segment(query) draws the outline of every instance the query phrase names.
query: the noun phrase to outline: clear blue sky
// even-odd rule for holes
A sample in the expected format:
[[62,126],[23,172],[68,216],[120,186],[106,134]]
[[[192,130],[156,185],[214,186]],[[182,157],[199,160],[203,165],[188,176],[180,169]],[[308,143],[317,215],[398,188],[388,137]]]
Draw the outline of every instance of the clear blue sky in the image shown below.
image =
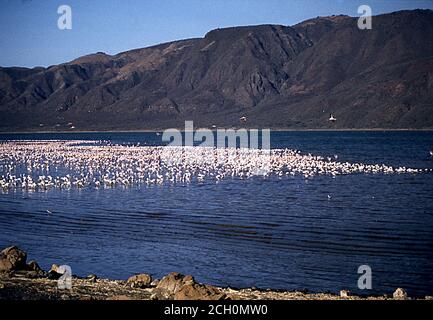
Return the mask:
[[[202,36],[211,29],[230,26],[262,24],[276,24],[291,25],[312,17],[336,14],[345,14],[357,17],[357,7],[362,4],[368,4],[373,8],[373,15],[405,9],[426,8],[433,9],[433,1],[421,0],[264,0],[116,0],[0,0],[0,66],[47,66],[64,62],[86,54],[102,51],[111,54],[168,41]],[[64,3],[72,7],[73,30],[58,30],[57,25],[58,16],[57,8]]]

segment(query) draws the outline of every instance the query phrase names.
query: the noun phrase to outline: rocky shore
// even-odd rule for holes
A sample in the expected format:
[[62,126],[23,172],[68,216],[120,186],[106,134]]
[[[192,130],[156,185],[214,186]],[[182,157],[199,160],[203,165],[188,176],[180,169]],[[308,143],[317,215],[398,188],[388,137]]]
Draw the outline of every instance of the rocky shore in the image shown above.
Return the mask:
[[[154,279],[148,274],[133,275],[127,281],[119,280],[100,279],[95,275],[90,275],[84,278],[72,276],[70,289],[59,289],[58,280],[65,272],[64,268],[54,265],[49,271],[45,271],[40,268],[36,261],[27,262],[27,253],[14,246],[6,248],[0,252],[0,300],[265,300],[349,300],[372,299],[376,300],[395,299],[410,299],[404,290],[399,288],[390,296],[361,297],[352,295],[348,291],[342,290],[339,295],[265,290],[251,289],[239,289],[223,288],[199,283],[190,275],[183,275],[179,273],[173,272],[160,279]],[[429,300],[433,297],[424,297]]]

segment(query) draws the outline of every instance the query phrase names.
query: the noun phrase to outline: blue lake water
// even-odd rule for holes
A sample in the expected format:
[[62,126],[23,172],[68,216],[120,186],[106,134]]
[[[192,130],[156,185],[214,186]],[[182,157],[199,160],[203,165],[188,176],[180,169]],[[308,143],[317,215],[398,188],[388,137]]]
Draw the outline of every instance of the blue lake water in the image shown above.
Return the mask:
[[[128,188],[51,190],[34,192],[18,190],[0,193],[0,248],[13,244],[23,248],[47,270],[52,263],[71,265],[73,273],[83,276],[93,272],[101,277],[124,279],[135,273],[145,272],[160,277],[172,271],[193,274],[198,281],[222,286],[271,288],[292,290],[305,288],[315,292],[347,290],[361,294],[391,293],[398,287],[403,287],[412,295],[433,295],[433,173],[419,174],[358,174],[335,176],[322,175],[308,179],[298,176],[281,179],[228,179],[218,183],[212,182],[169,185],[136,186]],[[339,161],[357,162],[419,168],[433,168],[433,159],[428,152],[433,149],[433,132],[272,132],[271,148],[288,148],[323,156],[338,156]],[[121,144],[162,145],[161,136],[154,133],[54,133],[50,134],[0,134],[0,140],[25,139],[109,140]],[[372,290],[358,290],[359,265],[370,265],[373,275]]]

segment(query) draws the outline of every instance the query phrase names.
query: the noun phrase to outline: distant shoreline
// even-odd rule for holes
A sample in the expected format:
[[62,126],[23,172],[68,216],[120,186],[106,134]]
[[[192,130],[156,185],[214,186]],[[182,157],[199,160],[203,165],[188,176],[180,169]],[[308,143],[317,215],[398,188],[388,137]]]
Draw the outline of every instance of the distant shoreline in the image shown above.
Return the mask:
[[[359,128],[319,129],[309,129],[271,128],[270,131],[273,132],[433,132],[433,128],[416,129],[404,128],[397,129],[379,128],[365,128],[357,129]],[[175,129],[181,132],[185,132],[185,130],[180,128],[166,128],[164,129],[142,129],[120,130],[82,130],[60,131],[0,131],[0,134],[62,134],[85,133],[152,133],[161,132],[166,130]],[[231,129],[235,130],[244,129],[250,130],[256,128],[219,128],[213,129],[201,127],[197,127],[196,129],[210,129],[211,131],[215,131],[220,129],[227,130]],[[268,128],[262,128],[258,130],[263,130]]]

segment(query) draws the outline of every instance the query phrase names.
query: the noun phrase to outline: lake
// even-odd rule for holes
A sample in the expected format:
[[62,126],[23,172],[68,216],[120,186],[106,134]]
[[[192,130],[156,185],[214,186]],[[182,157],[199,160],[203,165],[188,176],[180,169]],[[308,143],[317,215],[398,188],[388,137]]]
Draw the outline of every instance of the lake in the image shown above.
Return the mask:
[[[433,295],[433,172],[416,174],[372,174],[318,175],[307,179],[301,175],[278,178],[223,179],[217,183],[213,181],[151,185],[140,184],[127,187],[32,190],[14,189],[0,191],[0,247],[19,245],[46,270],[54,263],[70,265],[74,274],[82,276],[93,273],[101,277],[124,279],[135,273],[149,273],[158,278],[173,271],[194,275],[198,281],[221,286],[266,288],[292,290],[307,289],[313,292],[337,292],[343,289],[360,294],[376,294],[391,293],[398,287],[405,288],[411,296]],[[275,149],[289,148],[298,150],[302,153],[335,158],[342,162],[389,165],[425,169],[433,169],[433,158],[428,152],[433,149],[433,132],[391,131],[339,131],[281,132],[271,133],[271,147]],[[0,134],[0,140],[102,140],[121,145],[162,146],[161,136],[154,133],[136,132],[113,133],[96,133]],[[359,265],[369,265],[372,270],[372,290],[359,290],[357,286]]]

